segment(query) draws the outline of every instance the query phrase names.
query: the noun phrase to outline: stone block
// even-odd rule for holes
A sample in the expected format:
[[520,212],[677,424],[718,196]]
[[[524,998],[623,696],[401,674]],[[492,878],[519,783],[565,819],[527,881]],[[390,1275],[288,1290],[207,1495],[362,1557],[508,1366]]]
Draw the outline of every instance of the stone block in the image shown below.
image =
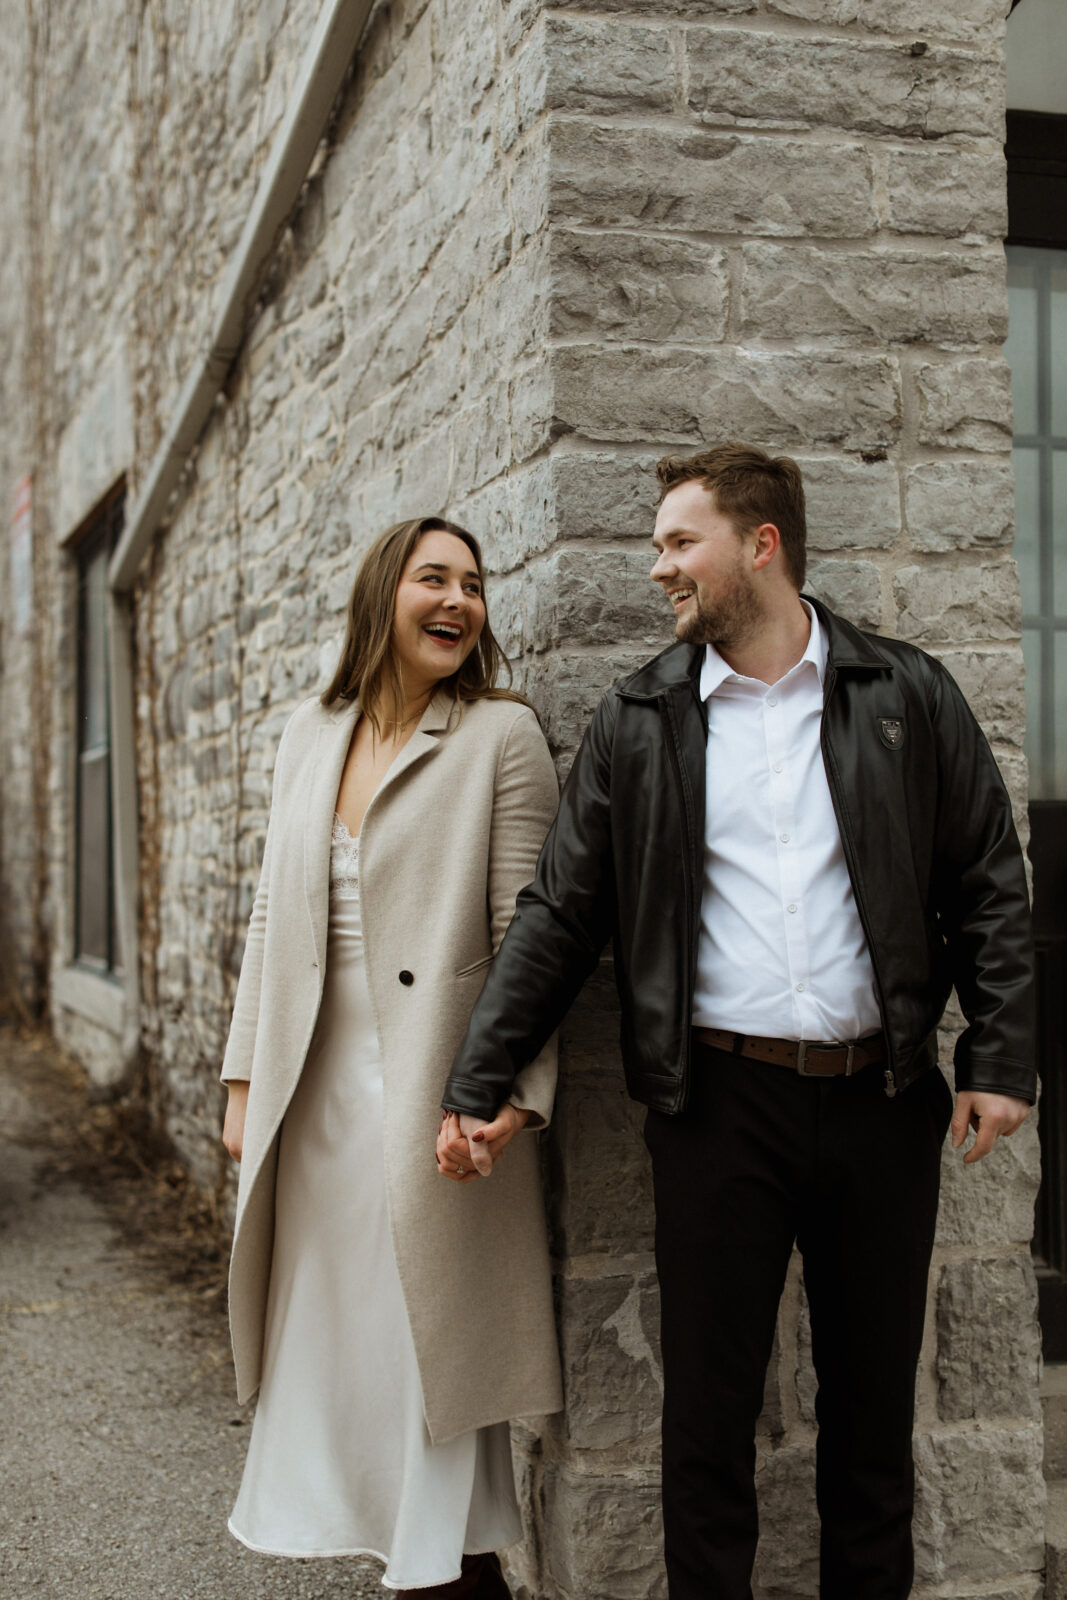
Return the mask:
[[1048,1486],[1048,1501],[1046,1527],[1046,1581],[1043,1593],[1043,1600],[1067,1600],[1067,1482],[1050,1482]]
[[564,1425],[570,1445],[583,1449],[602,1449],[647,1437],[658,1439],[663,1390],[659,1342],[659,1296],[654,1271],[606,1277],[564,1277],[558,1287],[565,1403]]
[[[638,648],[630,654],[621,649],[585,654],[578,646],[571,650],[563,648],[535,658],[523,669],[521,686],[538,710],[549,745],[557,759],[561,777],[565,775],[603,693],[620,678],[635,670],[649,658],[650,651]],[[602,1030],[590,1036],[589,1051],[592,1061],[600,1062],[606,1040],[618,1038],[617,1016],[606,1016],[595,1025]],[[572,1039],[575,1018],[583,1001],[570,1015],[567,1038]]]
[[814,561],[810,566],[804,591],[810,593],[858,627],[875,631],[882,626],[883,614],[880,571],[873,562],[832,558]]
[[801,246],[758,243],[743,247],[742,330],[749,337],[789,339],[809,335],[833,338],[838,343],[856,342],[857,336],[888,344],[919,342],[962,344],[1003,341],[1007,333],[1003,248],[999,244],[995,253],[890,251],[852,253]]
[[515,597],[522,611],[521,636],[523,649],[555,649],[567,640],[602,646],[625,645],[642,647],[650,655],[668,646],[673,636],[673,620],[662,592],[649,581],[650,557],[644,550],[575,549],[564,547],[552,551],[526,569],[521,593]]
[[916,377],[919,403],[918,436],[921,444],[937,447],[951,447],[977,451],[1005,451],[1010,448],[1012,432],[1011,383],[1010,368],[1001,357],[992,358],[982,356],[922,364]]
[[824,355],[745,350],[730,346],[697,350],[682,347],[562,346],[552,354],[555,423],[559,432],[579,433],[596,442],[661,441],[693,449],[731,437],[768,442],[776,450],[796,445],[835,444],[847,449],[882,448],[896,440],[900,425],[898,367],[890,357],[841,352]]
[[1067,1478],[1067,1362],[1046,1362],[1043,1367],[1041,1378],[1040,1393],[1044,1430],[1044,1474],[1047,1481]]
[[1040,1423],[1034,1422],[1015,1428],[982,1427],[981,1431],[918,1434],[915,1439],[917,1490],[914,1529],[917,1579],[922,1583],[951,1584],[1001,1581],[1004,1575],[1037,1573],[1043,1565],[1045,1494],[1041,1472],[1042,1442]]
[[818,1390],[818,1381],[814,1370],[810,1310],[802,1276],[798,1274],[796,1283],[797,1307],[796,1363],[794,1377],[795,1392],[798,1416],[803,1423],[812,1428],[816,1427],[815,1403]]
[[847,39],[819,39],[808,36],[694,27],[687,32],[688,106],[705,121],[720,124],[740,119],[760,125],[837,127],[871,133],[892,133],[924,138],[963,134],[1002,139],[1002,61],[935,45],[915,53],[911,47]]
[[905,481],[905,508],[913,548],[933,552],[1010,546],[1014,530],[1014,479],[1010,460],[996,461],[939,460],[919,464],[908,471]]
[[595,233],[558,229],[552,234],[552,334],[565,338],[601,338],[631,341],[718,341],[724,338],[729,307],[729,272],[726,251],[703,242],[623,232]]
[[[635,455],[621,451],[593,450],[556,451],[550,459],[556,522],[560,539],[610,539],[631,538],[651,541],[658,498],[658,485],[654,474],[658,454],[642,452]],[[649,564],[651,569],[652,556],[649,542]]]
[[618,1067],[605,1074],[608,1080],[600,1090],[570,1085],[565,1074],[559,1092],[547,1160],[548,1180],[547,1191],[554,1255],[564,1258],[599,1252],[620,1255],[651,1252],[654,1246],[654,1214],[650,1162],[641,1136],[646,1110],[629,1099]]
[[1000,0],[953,0],[953,5],[933,13],[925,0],[883,0],[875,7],[866,0],[768,0],[768,8],[772,13],[836,27],[856,25],[873,32],[913,34],[916,40],[923,40],[929,33],[961,40],[977,40],[985,44],[994,44],[1002,40],[1005,12]]
[[899,637],[927,646],[941,644],[1017,639],[1020,631],[1021,613],[1017,573],[1013,562],[1004,561],[959,568],[946,568],[936,564],[904,567],[897,572],[892,586],[898,615],[894,631]]
[[991,743],[1021,747],[1025,722],[1025,682],[1022,654],[1019,648],[1010,646],[1001,650],[955,650],[943,652],[940,659],[962,690]]
[[942,1266],[937,1283],[936,1320],[937,1335],[938,1415],[946,1422],[1002,1416],[1035,1418],[1040,1415],[1038,1391],[1042,1340],[1037,1321],[1037,1289],[1030,1255],[1021,1251],[1008,1256],[952,1261]]
[[809,458],[797,456],[804,480],[809,550],[820,552],[886,548],[896,540],[901,530],[900,488],[897,467],[888,460],[858,461],[842,457]]
[[[752,12],[758,9],[759,0],[642,0],[640,8],[642,15],[656,16],[661,15],[671,20],[693,18],[702,21],[714,16],[734,16]],[[635,0],[553,0],[554,9],[562,12],[577,10],[610,15],[622,11],[633,12]]]
[[543,107],[548,109],[601,113],[669,113],[673,108],[675,93],[675,72],[671,38],[668,31],[614,18],[606,21],[548,15],[545,20],[543,48],[546,63]]
[[942,1159],[941,1195],[936,1238],[938,1245],[969,1246],[981,1249],[992,1244],[1029,1244],[1033,1231],[1034,1201],[1040,1179],[1040,1154],[1037,1135],[1037,1118],[1034,1114],[1010,1139],[1000,1139],[985,1160],[965,1167],[961,1151],[952,1151],[947,1144]]
[[662,1525],[658,1474],[634,1469],[612,1476],[582,1471],[574,1466],[552,1461],[545,1468],[545,1528],[548,1593],[566,1600],[666,1600],[666,1578],[662,1563]]
[[974,153],[925,142],[919,146],[886,151],[886,189],[889,227],[896,232],[952,237],[974,234],[997,240],[1007,233],[1006,192],[1002,152],[996,149]]
[[815,1453],[813,1444],[782,1445],[763,1456],[757,1468],[756,1480],[760,1511],[760,1534],[754,1578],[765,1600],[799,1600],[818,1595],[819,1531],[815,1500]]
[[865,237],[876,227],[869,154],[859,143],[820,144],[817,162],[808,143],[692,128],[675,131],[648,124],[635,128],[595,125],[584,119],[552,118],[549,133],[552,161],[549,202],[552,220],[604,227],[639,225],[646,235],[654,229],[778,236]]

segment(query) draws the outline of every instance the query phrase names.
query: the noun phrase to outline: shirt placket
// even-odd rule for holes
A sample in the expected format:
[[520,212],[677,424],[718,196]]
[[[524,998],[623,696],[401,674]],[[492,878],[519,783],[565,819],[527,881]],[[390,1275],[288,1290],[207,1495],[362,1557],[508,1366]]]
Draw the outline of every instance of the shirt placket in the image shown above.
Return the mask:
[[786,697],[778,687],[763,698],[763,717],[781,897],[781,910],[790,992],[797,1037],[810,1037],[813,1008],[810,986],[810,949],[801,894],[799,840],[797,836],[798,816],[797,784],[799,764],[790,745]]

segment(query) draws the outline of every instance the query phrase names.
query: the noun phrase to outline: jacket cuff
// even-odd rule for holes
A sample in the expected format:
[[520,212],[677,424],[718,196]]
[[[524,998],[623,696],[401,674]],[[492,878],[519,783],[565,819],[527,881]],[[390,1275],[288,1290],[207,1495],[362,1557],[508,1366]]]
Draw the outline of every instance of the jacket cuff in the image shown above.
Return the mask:
[[499,1108],[500,1102],[478,1082],[452,1076],[448,1081],[441,1103],[444,1110],[476,1116],[490,1122]]
[[1037,1100],[1037,1075],[1034,1068],[1024,1063],[1005,1058],[980,1058],[955,1062],[955,1084],[957,1092],[964,1091],[1000,1094],[1023,1100],[1032,1106]]

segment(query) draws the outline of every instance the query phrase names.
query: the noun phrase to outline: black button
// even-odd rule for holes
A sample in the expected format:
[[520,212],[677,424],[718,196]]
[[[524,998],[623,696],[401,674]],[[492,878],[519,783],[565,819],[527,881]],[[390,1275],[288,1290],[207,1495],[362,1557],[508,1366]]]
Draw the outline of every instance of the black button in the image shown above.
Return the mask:
[[399,980],[402,985],[407,986],[411,986],[414,982],[414,977],[413,973],[407,970],[402,970],[399,975]]

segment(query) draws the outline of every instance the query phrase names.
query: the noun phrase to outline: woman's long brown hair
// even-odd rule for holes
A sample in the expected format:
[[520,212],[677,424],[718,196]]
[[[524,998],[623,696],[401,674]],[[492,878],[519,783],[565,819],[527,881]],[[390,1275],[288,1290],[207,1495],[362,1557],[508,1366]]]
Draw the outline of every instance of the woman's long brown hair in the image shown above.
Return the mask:
[[[377,734],[381,736],[380,713],[391,702],[396,709],[403,705],[403,682],[391,646],[396,594],[404,568],[423,534],[439,529],[464,541],[473,556],[484,598],[484,566],[477,538],[463,528],[440,517],[423,517],[394,524],[377,537],[361,560],[348,601],[346,634],[335,675],[320,699],[325,707],[358,697]],[[511,666],[491,631],[488,614],[477,643],[458,670],[438,684],[451,689],[458,704],[482,698],[508,699],[526,703],[521,696],[496,682],[502,671],[511,682]]]

